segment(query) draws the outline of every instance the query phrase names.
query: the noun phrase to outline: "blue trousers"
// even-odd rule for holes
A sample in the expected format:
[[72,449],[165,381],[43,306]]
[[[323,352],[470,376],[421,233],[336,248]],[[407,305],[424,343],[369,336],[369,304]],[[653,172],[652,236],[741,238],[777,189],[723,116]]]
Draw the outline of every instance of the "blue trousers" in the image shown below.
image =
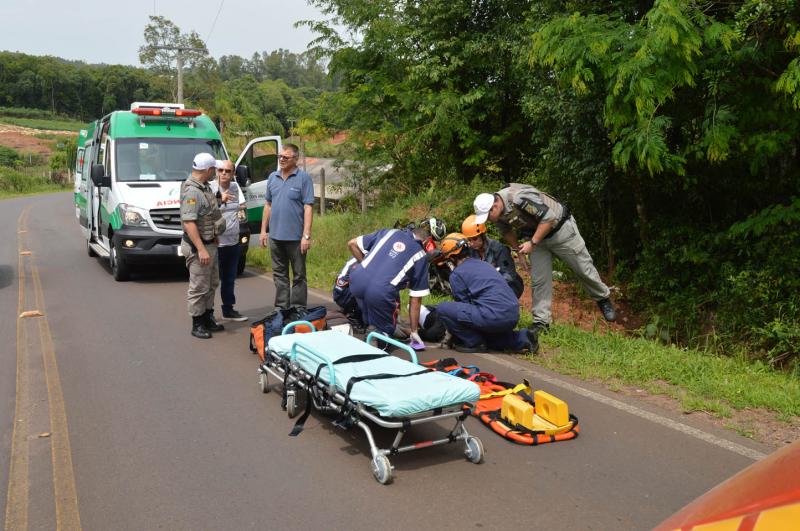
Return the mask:
[[481,314],[479,306],[460,302],[444,302],[437,305],[437,313],[447,329],[458,343],[468,347],[473,347],[484,343],[489,350],[505,350],[516,351],[521,350],[527,341],[526,330],[514,331],[518,318],[508,319],[488,318]]
[[222,302],[222,309],[223,313],[230,312],[235,304],[235,300],[234,287],[240,255],[240,250],[238,245],[218,247],[218,255],[220,282],[220,291]]

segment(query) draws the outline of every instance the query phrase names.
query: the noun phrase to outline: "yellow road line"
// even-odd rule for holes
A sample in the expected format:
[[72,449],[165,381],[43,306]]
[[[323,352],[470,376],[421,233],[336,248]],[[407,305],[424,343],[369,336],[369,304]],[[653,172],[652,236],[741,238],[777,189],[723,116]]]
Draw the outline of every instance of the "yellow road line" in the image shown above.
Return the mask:
[[[22,236],[18,235],[18,305],[16,333],[17,348],[16,395],[11,452],[4,527],[6,531],[28,529],[29,483],[29,448],[27,438],[30,428],[28,414],[30,410],[29,404],[27,339],[22,315],[25,305],[25,276]],[[21,228],[25,223],[30,206],[22,211],[18,219],[18,233],[22,233]]]
[[25,286],[26,282],[24,257],[29,256],[28,265],[34,288],[34,295],[39,321],[39,332],[48,398],[50,421],[50,439],[52,459],[56,523],[56,530],[80,530],[81,526],[71,453],[66,412],[52,337],[47,317],[41,313],[46,307],[39,273],[34,256],[28,252],[23,252],[23,234],[27,233],[27,218],[30,207],[26,207],[18,218],[19,286],[17,329],[17,391],[5,523],[5,531],[27,530],[28,526],[29,500],[29,442],[31,400],[29,382],[29,356],[26,330],[23,319],[32,312],[25,312]]
[[[51,443],[54,489],[56,509],[56,529],[81,530],[81,525],[68,430],[66,411],[52,337],[46,313],[39,320],[39,326],[48,396],[51,425]],[[36,306],[43,310],[45,306],[44,297],[39,274],[34,255],[30,263],[35,291]]]

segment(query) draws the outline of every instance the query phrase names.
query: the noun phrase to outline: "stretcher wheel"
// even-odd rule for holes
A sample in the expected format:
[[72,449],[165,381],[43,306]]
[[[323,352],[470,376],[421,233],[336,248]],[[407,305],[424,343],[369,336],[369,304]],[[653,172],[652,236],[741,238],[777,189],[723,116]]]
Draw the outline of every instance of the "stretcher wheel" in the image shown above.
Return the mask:
[[304,390],[296,389],[296,390],[287,392],[287,402],[286,406],[287,412],[289,418],[294,418],[305,409],[305,400],[307,400],[307,396]]
[[261,389],[262,393],[268,393],[272,390],[269,386],[268,376],[264,371],[259,374],[259,385]]
[[393,478],[392,473],[392,467],[388,458],[384,455],[378,455],[372,459],[371,466],[373,475],[378,482],[385,485],[391,483]]
[[474,436],[470,436],[465,440],[466,448],[464,454],[467,459],[473,463],[478,464],[482,462],[484,457],[484,448],[481,440]]

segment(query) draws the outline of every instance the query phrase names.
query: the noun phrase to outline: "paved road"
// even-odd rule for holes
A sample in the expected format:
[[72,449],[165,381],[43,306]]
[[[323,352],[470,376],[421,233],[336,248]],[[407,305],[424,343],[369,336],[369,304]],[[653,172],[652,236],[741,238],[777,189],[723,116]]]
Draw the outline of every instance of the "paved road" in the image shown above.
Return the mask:
[[[256,361],[247,348],[247,323],[233,325],[207,342],[190,337],[184,297],[187,282],[181,274],[140,276],[127,283],[114,283],[104,262],[86,256],[68,193],[0,201],[0,477],[0,500],[10,499],[4,513],[6,529],[22,522],[32,529],[74,528],[95,529],[383,529],[408,528],[453,529],[515,526],[537,529],[648,529],[711,486],[753,462],[753,457],[769,449],[704,426],[686,427],[683,419],[505,356],[458,355],[507,381],[532,376],[536,385],[565,399],[581,420],[582,433],[578,440],[532,448],[507,443],[470,418],[468,428],[483,439],[488,454],[484,465],[469,464],[455,445],[428,449],[393,458],[397,478],[392,486],[377,485],[369,470],[368,447],[360,431],[342,432],[313,416],[301,437],[287,437],[292,423],[281,410],[277,394],[262,395],[256,385]],[[269,279],[250,272],[238,282],[239,309],[251,316],[265,315],[270,308],[273,287]],[[19,309],[43,312],[43,316],[18,319]],[[426,432],[441,436],[445,428],[433,425]],[[435,359],[442,354],[429,350],[422,359]]]

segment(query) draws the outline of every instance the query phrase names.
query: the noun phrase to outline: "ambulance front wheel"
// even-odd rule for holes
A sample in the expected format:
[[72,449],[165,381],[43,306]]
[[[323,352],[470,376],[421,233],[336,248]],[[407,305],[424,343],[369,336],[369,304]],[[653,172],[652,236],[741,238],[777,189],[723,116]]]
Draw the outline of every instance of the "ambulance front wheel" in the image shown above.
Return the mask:
[[373,475],[378,482],[385,485],[391,483],[393,479],[392,471],[392,467],[388,458],[384,455],[378,455],[372,459],[371,466]]
[[484,448],[481,440],[474,436],[469,436],[465,442],[466,448],[464,453],[467,459],[473,463],[478,464],[482,462],[484,457]]
[[110,265],[113,277],[117,281],[127,281],[130,277],[130,267],[118,251],[116,243],[112,243],[110,255]]

